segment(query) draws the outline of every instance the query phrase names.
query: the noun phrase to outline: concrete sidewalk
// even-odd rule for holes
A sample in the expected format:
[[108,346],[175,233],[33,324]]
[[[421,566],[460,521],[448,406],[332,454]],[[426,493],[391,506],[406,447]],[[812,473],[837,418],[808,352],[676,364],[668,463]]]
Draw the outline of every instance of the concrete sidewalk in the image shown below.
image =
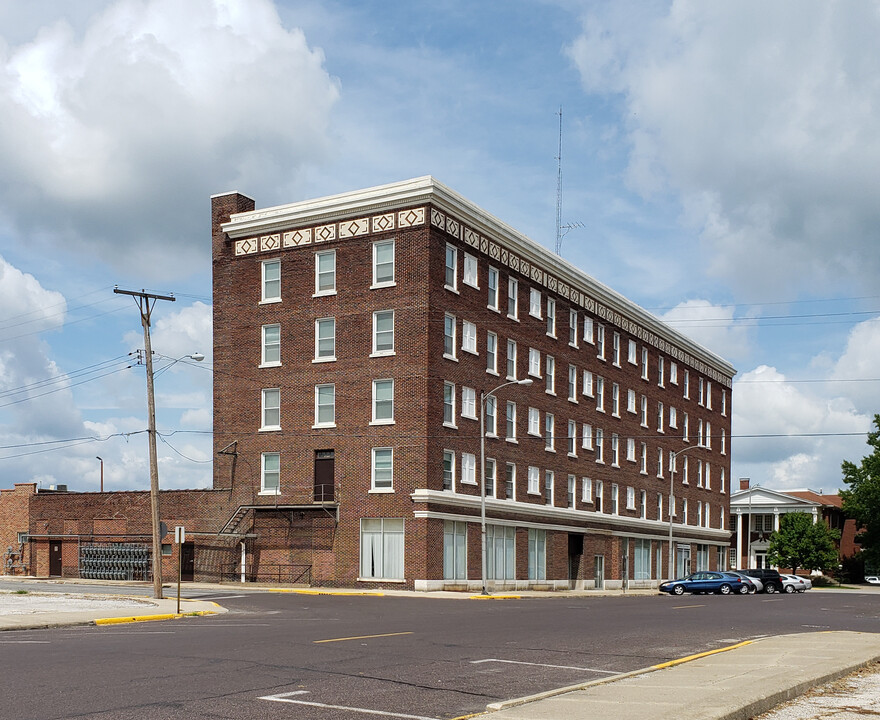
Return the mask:
[[[823,684],[844,676],[880,658],[880,634],[845,632],[822,632],[769,637],[736,646],[729,650],[707,654],[613,678],[527,698],[489,705],[488,710],[499,710],[487,716],[493,720],[632,720],[747,720]],[[877,698],[865,698],[865,707]]]

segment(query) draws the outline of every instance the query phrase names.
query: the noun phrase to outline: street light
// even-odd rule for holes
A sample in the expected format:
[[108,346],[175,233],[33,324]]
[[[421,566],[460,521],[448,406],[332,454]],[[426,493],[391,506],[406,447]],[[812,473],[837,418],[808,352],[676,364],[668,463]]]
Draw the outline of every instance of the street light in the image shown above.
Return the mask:
[[[480,487],[481,509],[481,566],[482,596],[488,596],[487,583],[487,545],[486,534],[485,469],[485,417],[486,403],[489,397],[502,388],[511,385],[530,386],[534,382],[530,379],[523,379],[506,382],[496,387],[487,393],[481,393],[480,430]],[[497,421],[497,405],[496,407],[496,423]]]
[[104,476],[104,462],[102,458],[98,456],[95,457],[100,461],[100,492],[103,492]]
[[701,445],[687,447],[675,452],[670,452],[670,486],[668,506],[669,520],[669,527],[668,550],[669,558],[668,562],[669,574],[668,579],[671,580],[675,579],[674,570],[673,543],[673,522],[674,516],[673,512],[674,496],[674,477],[676,470],[677,464],[676,460],[678,456],[694,449],[701,449]]

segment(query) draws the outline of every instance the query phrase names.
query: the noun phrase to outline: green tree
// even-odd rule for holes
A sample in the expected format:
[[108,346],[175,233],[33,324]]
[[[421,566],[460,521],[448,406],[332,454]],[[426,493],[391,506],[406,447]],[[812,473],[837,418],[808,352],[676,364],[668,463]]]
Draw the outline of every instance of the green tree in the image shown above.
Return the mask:
[[849,489],[841,492],[844,512],[850,517],[855,519],[860,531],[856,539],[860,542],[867,566],[880,567],[880,414],[874,416],[875,431],[868,433],[868,445],[873,449],[871,453],[863,458],[859,466],[845,460],[842,465],[843,478]]
[[837,565],[838,553],[835,540],[839,539],[839,532],[828,528],[826,524],[821,521],[814,523],[812,515],[804,513],[787,513],[780,517],[780,530],[771,534],[768,546],[768,559],[771,564],[790,569],[794,572],[798,569],[823,570]]

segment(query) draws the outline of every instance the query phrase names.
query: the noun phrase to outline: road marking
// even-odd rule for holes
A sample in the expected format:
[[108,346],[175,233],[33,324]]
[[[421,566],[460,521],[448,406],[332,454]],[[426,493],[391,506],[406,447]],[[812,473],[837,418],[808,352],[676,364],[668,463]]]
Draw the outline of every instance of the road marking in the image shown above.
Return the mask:
[[337,642],[353,640],[368,639],[384,637],[389,637],[413,634],[413,631],[402,632],[370,635],[348,637],[328,639],[313,641],[314,644]]
[[281,694],[260,697],[257,699],[294,704],[329,709],[335,709],[368,714],[390,717],[403,718],[409,720],[437,720],[439,719],[429,717],[390,712],[371,709],[337,705],[301,700],[290,699],[291,696],[308,694],[309,691],[300,690]]
[[198,600],[208,599],[212,600],[218,600],[235,598],[248,597],[244,594],[238,594],[236,595],[214,596],[210,595],[200,596],[195,596],[192,598],[184,598],[186,599],[199,601]]
[[49,641],[25,640],[20,640],[10,641],[0,640],[0,644],[48,644],[51,642]]
[[679,606],[673,606],[672,610],[673,609],[686,609],[704,607],[706,606],[703,604],[695,604],[697,605]]
[[727,651],[752,644],[753,640],[748,640],[740,643],[709,651],[688,656],[667,662],[652,666],[652,669],[661,669],[670,667],[687,662]]
[[475,661],[471,661],[471,664],[476,664],[492,662],[543,667],[600,673],[612,675],[616,675],[621,674],[618,672],[589,668],[538,663],[490,658]]

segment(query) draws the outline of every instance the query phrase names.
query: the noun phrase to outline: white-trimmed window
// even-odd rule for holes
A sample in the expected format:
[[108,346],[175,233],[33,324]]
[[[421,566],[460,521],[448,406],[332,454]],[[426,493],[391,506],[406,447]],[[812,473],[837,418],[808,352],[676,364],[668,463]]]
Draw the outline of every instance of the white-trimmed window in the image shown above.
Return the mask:
[[657,519],[660,520],[664,519],[663,514],[663,494],[658,492],[657,497]]
[[637,344],[635,340],[630,339],[628,342],[628,362],[633,365],[637,365]]
[[631,486],[627,486],[626,491],[626,508],[629,510],[636,510],[635,497],[635,489]]
[[529,357],[528,374],[534,377],[541,378],[540,369],[540,352],[534,348],[529,348]]
[[702,489],[703,485],[703,462],[700,458],[697,461],[697,487]]
[[709,462],[706,462],[704,469],[704,488],[711,491],[711,466]]
[[577,368],[573,365],[569,365],[568,380],[568,400],[577,403]]
[[551,337],[556,338],[556,304],[555,299],[548,297],[546,305],[546,334]]
[[506,406],[506,439],[512,442],[516,442],[516,422],[517,412],[516,403],[512,401],[507,401]]
[[444,288],[457,292],[457,248],[451,244],[447,244],[445,249]]
[[528,434],[531,435],[540,437],[540,415],[539,410],[531,406],[528,410]]
[[483,481],[484,492],[487,497],[496,497],[496,469],[497,465],[495,460],[491,458],[486,458],[484,472],[484,483]]
[[360,549],[361,553],[360,574],[361,579],[384,580],[404,580],[404,520],[400,518],[362,518],[360,522]]
[[706,405],[707,409],[712,410],[712,386],[711,381],[707,380],[706,387]]
[[488,296],[487,307],[492,310],[499,311],[499,271],[495,268],[490,266],[488,269],[488,279],[487,283],[488,287]]
[[627,410],[629,413],[636,414],[637,412],[637,396],[636,392],[632,389],[628,389],[627,394]]
[[642,394],[640,402],[640,425],[643,427],[648,427],[648,401],[647,396],[643,395]]
[[485,397],[485,414],[484,418],[486,435],[489,437],[497,437],[497,399],[495,395],[489,395]]
[[261,267],[261,303],[281,302],[281,260],[263,261]]
[[568,455],[572,457],[576,456],[577,425],[577,423],[573,420],[569,420],[568,423],[567,448]]
[[545,357],[546,389],[546,393],[555,395],[555,357],[548,355]]
[[704,444],[704,423],[702,419],[699,419],[698,422],[697,445],[703,448]]
[[541,319],[541,294],[539,290],[535,288],[530,288],[529,314],[536,318]]
[[550,470],[545,470],[545,475],[544,494],[545,504],[552,506],[554,505],[555,477],[554,471]]
[[657,476],[659,478],[664,478],[664,452],[662,448],[658,448]]
[[444,449],[443,454],[443,489],[445,490],[454,491],[455,465],[455,455],[454,451]]
[[611,488],[611,510],[612,514],[617,515],[619,514],[619,487],[616,483],[612,483]]
[[592,479],[588,477],[582,477],[582,495],[581,499],[583,503],[592,504],[593,500],[593,486]]
[[336,360],[335,352],[336,326],[335,318],[320,318],[315,321],[315,361],[332,361]]
[[657,429],[659,433],[665,433],[664,424],[664,407],[662,402],[658,402],[658,407],[657,420],[658,424]]
[[640,442],[640,473],[647,475],[647,444],[644,442]]
[[590,344],[594,344],[594,320],[589,317],[585,317],[583,324],[583,337],[584,341]]
[[604,483],[600,480],[594,480],[594,508],[596,512],[602,512],[603,508],[604,494]]
[[711,424],[708,420],[706,423],[705,436],[705,446],[711,450],[712,435]]
[[450,382],[444,382],[443,391],[443,426],[455,428],[455,385]]
[[262,411],[261,413],[262,423],[260,430],[280,430],[280,388],[272,388],[270,389],[263,389],[261,401]]
[[395,284],[395,241],[392,239],[373,243],[373,288],[391,286]]
[[335,427],[335,384],[321,384],[315,386],[315,427]]
[[683,442],[689,442],[689,418],[687,413],[683,413]]
[[553,413],[545,413],[545,450],[555,452],[555,437],[554,439],[555,431],[554,429],[555,425],[555,419]]
[[477,354],[477,329],[475,323],[463,319],[462,324],[462,350],[473,354]]
[[626,457],[627,461],[635,463],[636,461],[636,442],[634,438],[627,438],[627,444]]
[[528,580],[546,580],[546,531],[537,529],[528,529]]
[[605,413],[604,404],[604,388],[605,382],[603,377],[597,375],[596,380],[595,392],[596,404],[596,411]]
[[621,337],[619,332],[615,331],[612,336],[612,349],[613,365],[620,368],[621,360]]
[[[687,455],[682,455],[682,485],[689,485],[689,459]],[[678,458],[672,462],[675,464]]]
[[591,424],[583,423],[582,426],[582,448],[586,450],[591,450],[594,448],[593,439],[593,428]]
[[394,424],[394,379],[381,379],[372,381],[372,413],[373,415],[371,424]]
[[602,428],[595,428],[595,447],[596,455],[595,460],[597,463],[604,464],[604,432]]
[[456,320],[455,316],[447,313],[444,318],[444,357],[450,359],[456,360]]
[[661,388],[665,387],[665,360],[662,356],[658,356],[658,384]]
[[372,318],[372,356],[394,355],[394,342],[395,310],[373,311]]
[[726,455],[726,431],[723,427],[720,432],[720,455]]
[[578,347],[578,315],[576,310],[570,308],[569,315],[569,345],[576,348]]
[[506,462],[505,494],[505,498],[509,500],[516,500],[516,466],[514,463]]
[[462,453],[461,458],[461,482],[464,484],[476,485],[476,458],[474,454],[470,453]]
[[507,364],[507,378],[511,380],[517,380],[517,374],[516,366],[517,362],[517,345],[516,341],[508,339],[507,342],[507,356],[506,360]]
[[684,372],[683,385],[683,395],[684,399],[689,399],[689,370],[685,368]]
[[612,434],[611,439],[611,461],[612,467],[619,467],[619,436],[616,434]]
[[464,253],[464,272],[463,283],[479,290],[478,281],[478,271],[477,258],[468,253]]
[[597,323],[595,327],[596,334],[597,356],[599,360],[606,360],[605,351],[605,329],[603,325]]
[[261,485],[260,494],[280,494],[280,453],[275,452],[261,453]]
[[478,419],[476,406],[476,392],[474,388],[463,386],[462,388],[461,411],[462,417],[476,420]]
[[677,429],[677,410],[674,406],[670,406],[669,411],[669,427],[672,429]]
[[332,295],[336,294],[336,250],[330,250],[315,253],[315,296],[319,296]]
[[648,349],[645,347],[643,347],[641,353],[641,375],[642,379],[647,380],[649,379],[649,370]]
[[703,406],[705,402],[705,383],[704,378],[700,377],[698,380],[698,405]]
[[373,448],[372,453],[373,458],[371,476],[373,490],[391,490],[394,486],[394,452],[393,448]]
[[274,366],[281,365],[280,348],[280,325],[276,324],[262,325],[261,360],[261,366]]
[[682,498],[682,515],[681,522],[684,526],[688,524],[688,498]]
[[721,415],[726,417],[727,413],[727,394],[725,389],[722,389],[722,396]]
[[465,580],[467,576],[467,523],[447,520],[444,523],[444,579],[451,580]]
[[529,465],[527,473],[527,492],[530,494],[540,494],[539,479],[540,475],[539,472],[539,468]]
[[569,474],[567,480],[567,507],[574,509],[575,505],[576,476]]
[[507,301],[508,313],[508,317],[515,320],[518,320],[518,280],[509,276],[508,281],[508,297]]
[[616,383],[612,383],[612,416],[616,417],[620,417],[620,386]]
[[674,385],[678,385],[678,366],[676,362],[671,362],[669,370],[669,379],[670,383]]
[[702,527],[703,525],[703,507],[701,502],[697,501],[697,526]]
[[494,375],[498,375],[497,368],[497,348],[498,344],[497,333],[491,332],[487,332],[486,344],[487,372]]
[[726,480],[725,469],[723,466],[720,470],[720,493],[725,495],[726,491]]
[[594,397],[594,376],[592,372],[587,370],[583,370],[582,392],[585,396]]

